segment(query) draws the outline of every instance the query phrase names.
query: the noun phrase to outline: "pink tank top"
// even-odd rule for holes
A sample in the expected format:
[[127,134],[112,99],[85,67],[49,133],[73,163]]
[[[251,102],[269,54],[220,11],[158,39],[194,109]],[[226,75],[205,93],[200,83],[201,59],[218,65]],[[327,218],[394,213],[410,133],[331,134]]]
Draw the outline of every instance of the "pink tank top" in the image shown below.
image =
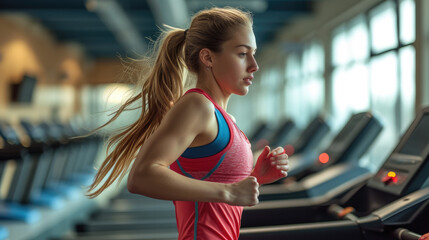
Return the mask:
[[[223,126],[218,119],[218,135],[222,132],[229,131],[229,140],[224,148],[218,152],[212,155],[199,157],[198,156],[184,157],[184,154],[170,166],[172,170],[189,177],[206,181],[226,183],[232,183],[240,181],[249,176],[253,168],[253,157],[250,144],[246,136],[236,125],[225,111],[213,101],[211,97],[201,89],[192,89],[184,93],[195,92],[202,94],[212,102],[217,110],[221,113],[221,117],[227,122]],[[174,201],[177,225],[179,234],[179,240],[200,240],[217,239],[234,240],[238,239],[241,222],[241,218],[243,207],[239,206],[233,206],[223,203],[207,202]]]

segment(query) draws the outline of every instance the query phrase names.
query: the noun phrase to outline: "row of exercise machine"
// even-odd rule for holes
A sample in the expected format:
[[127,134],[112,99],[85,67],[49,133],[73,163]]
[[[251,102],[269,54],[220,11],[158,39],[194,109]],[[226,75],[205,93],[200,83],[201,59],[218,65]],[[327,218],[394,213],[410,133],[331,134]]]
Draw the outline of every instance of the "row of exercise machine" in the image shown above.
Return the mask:
[[94,176],[94,161],[98,153],[103,140],[97,135],[82,137],[89,132],[83,128],[71,123],[43,122],[35,124],[28,121],[23,121],[13,124],[4,121],[0,123],[0,177],[1,181],[0,224],[0,239],[47,239],[56,234],[63,234],[80,217],[85,217],[85,212],[95,208],[94,204],[83,195],[83,186],[87,186]]
[[[282,141],[290,142],[286,150],[294,149],[289,152],[291,169],[286,179],[260,188],[260,202],[257,206],[244,208],[240,239],[305,239],[309,238],[326,239],[346,238],[355,239],[417,239],[425,237],[429,231],[429,221],[427,217],[429,210],[429,107],[420,112],[376,173],[359,165],[359,161],[367,152],[383,129],[382,122],[369,112],[363,112],[352,115],[349,120],[339,132],[328,137],[329,127],[322,117],[318,116],[303,130],[290,137],[294,124],[289,119],[272,134],[270,143],[277,144]],[[82,138],[65,143],[64,138],[53,141],[53,137],[36,140],[35,128],[47,136],[51,127],[44,126],[39,127],[23,122],[23,126],[34,143],[25,146],[14,138],[4,123],[1,129],[6,144],[0,149],[2,162],[7,159],[19,159],[18,163],[30,162],[33,167],[28,167],[26,181],[20,180],[24,186],[19,194],[10,190],[3,205],[9,208],[16,203],[28,206],[37,203],[35,196],[43,196],[42,192],[46,191],[52,194],[53,189],[65,189],[69,186],[81,185],[90,178],[95,153],[101,142],[99,138]],[[125,188],[105,206],[96,209],[86,208],[87,217],[76,222],[74,230],[54,239],[70,240],[121,239],[178,239],[173,204],[169,201],[158,200],[130,194]],[[254,143],[262,138],[261,126],[250,139]],[[63,137],[69,128],[52,124],[63,131]],[[60,154],[62,148],[67,148],[67,153]],[[61,160],[57,160],[61,155],[66,156]]]
[[[344,178],[339,178],[325,189],[325,193],[318,191],[317,197],[311,196],[304,199],[301,195],[294,199],[294,189],[289,188],[285,191],[278,190],[283,188],[268,186],[267,192],[272,195],[269,200],[244,211],[242,229],[240,239],[296,239],[300,238],[339,239],[423,239],[428,237],[429,225],[428,215],[429,207],[429,108],[425,108],[418,115],[399,141],[396,146],[375,174],[369,174],[367,178],[356,179],[355,184],[347,186],[345,191],[337,191],[332,194],[332,189],[344,183]],[[306,188],[319,181],[326,181],[317,185],[322,186],[330,183],[322,176],[339,166],[339,164],[335,164],[323,170],[302,179],[298,189]],[[351,174],[347,169],[344,173]],[[356,165],[353,169],[360,169]]]

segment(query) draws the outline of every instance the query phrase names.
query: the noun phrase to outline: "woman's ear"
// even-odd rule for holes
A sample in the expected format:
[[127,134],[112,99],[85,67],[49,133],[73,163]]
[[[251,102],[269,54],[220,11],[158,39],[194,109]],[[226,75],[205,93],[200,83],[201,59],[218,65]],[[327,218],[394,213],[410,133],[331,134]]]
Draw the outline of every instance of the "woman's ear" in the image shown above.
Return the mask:
[[209,49],[205,48],[204,48],[200,50],[199,54],[200,60],[204,65],[204,66],[209,68],[212,67],[213,62],[212,59],[212,53]]

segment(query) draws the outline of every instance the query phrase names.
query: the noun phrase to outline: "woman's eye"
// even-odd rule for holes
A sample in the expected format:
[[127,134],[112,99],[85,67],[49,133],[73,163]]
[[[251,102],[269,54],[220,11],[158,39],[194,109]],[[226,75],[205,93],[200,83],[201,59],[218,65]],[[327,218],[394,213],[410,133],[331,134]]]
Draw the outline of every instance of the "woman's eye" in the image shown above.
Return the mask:
[[241,57],[245,57],[246,55],[246,53],[239,53],[240,58]]

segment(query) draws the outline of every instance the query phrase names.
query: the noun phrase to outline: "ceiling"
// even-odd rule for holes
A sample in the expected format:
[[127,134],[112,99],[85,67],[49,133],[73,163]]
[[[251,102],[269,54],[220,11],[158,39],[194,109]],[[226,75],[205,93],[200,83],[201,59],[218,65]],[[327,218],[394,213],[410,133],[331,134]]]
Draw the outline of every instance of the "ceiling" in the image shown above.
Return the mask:
[[0,0],[0,13],[23,13],[29,15],[48,29],[59,42],[73,42],[82,46],[89,58],[114,58],[118,56],[132,56],[136,53],[143,55],[152,39],[156,39],[160,32],[159,27],[165,23],[175,27],[188,28],[191,15],[199,10],[212,7],[232,6],[251,11],[254,19],[254,30],[259,49],[269,42],[278,30],[298,17],[312,14],[314,0],[193,0]]

